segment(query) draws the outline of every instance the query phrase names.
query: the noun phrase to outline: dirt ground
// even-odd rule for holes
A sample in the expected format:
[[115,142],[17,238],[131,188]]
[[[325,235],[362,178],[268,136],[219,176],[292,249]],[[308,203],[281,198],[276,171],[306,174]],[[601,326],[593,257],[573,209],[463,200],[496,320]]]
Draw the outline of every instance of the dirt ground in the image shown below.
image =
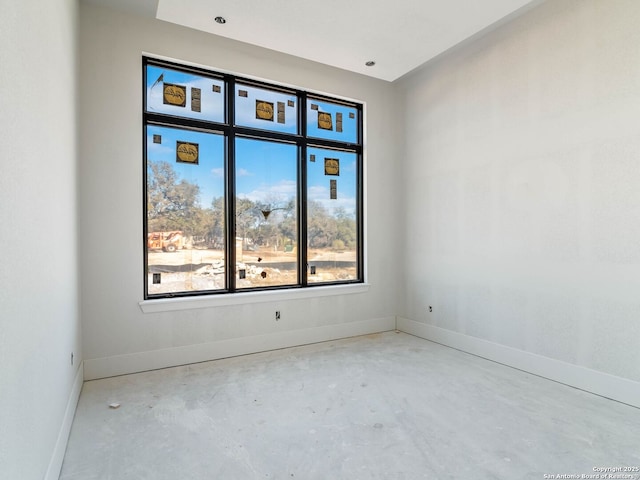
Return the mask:
[[[175,252],[149,251],[148,265],[179,265],[192,264],[196,265],[217,262],[224,258],[224,251],[211,249],[183,249]],[[237,261],[247,263],[257,263],[260,257],[264,263],[296,262],[296,252],[284,252],[280,251],[276,252],[269,248],[265,247],[254,251],[243,250],[238,256]],[[356,261],[356,251],[344,251],[336,252],[331,250],[313,249],[309,249],[309,260],[328,261]]]
[[[224,263],[224,251],[211,249],[185,249],[174,252],[151,251],[148,258],[149,272],[149,294],[157,294],[190,291],[216,290],[225,288]],[[297,252],[273,251],[272,248],[265,247],[254,251],[245,250],[238,254],[236,265],[237,288],[253,288],[267,286],[294,285],[298,283],[296,266]],[[336,252],[331,250],[310,249],[309,254],[309,262],[320,262],[324,265],[318,267],[314,275],[309,275],[309,283],[353,279],[356,275],[355,261],[356,255],[355,251]],[[331,267],[329,262],[354,262],[354,267]],[[153,284],[153,273],[161,273],[161,284]],[[245,277],[240,278],[239,271]]]

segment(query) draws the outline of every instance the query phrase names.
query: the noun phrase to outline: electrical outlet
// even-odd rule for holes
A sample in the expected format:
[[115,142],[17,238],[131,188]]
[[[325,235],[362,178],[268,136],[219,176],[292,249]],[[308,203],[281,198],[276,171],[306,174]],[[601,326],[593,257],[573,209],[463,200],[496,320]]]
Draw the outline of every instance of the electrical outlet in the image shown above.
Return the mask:
[[433,311],[432,306],[429,306],[428,308],[430,313]]
[[75,353],[71,352],[70,361],[71,359],[71,364],[73,367],[74,363],[74,354]]
[[281,315],[280,311],[276,311],[275,314],[275,319],[276,321],[280,320],[281,316]]

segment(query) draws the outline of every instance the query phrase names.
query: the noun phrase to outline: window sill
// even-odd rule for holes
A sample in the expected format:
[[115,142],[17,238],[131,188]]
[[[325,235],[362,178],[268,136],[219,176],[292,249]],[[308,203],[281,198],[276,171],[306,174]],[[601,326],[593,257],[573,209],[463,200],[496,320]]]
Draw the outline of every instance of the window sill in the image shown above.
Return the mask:
[[285,290],[252,292],[205,296],[146,300],[139,302],[139,306],[144,313],[153,313],[225,306],[292,300],[330,296],[364,293],[369,290],[370,285],[366,283],[358,283],[358,284],[315,287]]

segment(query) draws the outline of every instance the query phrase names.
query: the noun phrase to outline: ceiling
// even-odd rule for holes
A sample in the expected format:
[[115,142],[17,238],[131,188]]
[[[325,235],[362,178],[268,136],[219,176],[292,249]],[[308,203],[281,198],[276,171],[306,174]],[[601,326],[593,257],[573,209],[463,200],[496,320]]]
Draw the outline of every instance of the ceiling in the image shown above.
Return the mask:
[[[471,37],[477,36],[507,21],[540,3],[542,0],[353,0],[131,0],[85,0],[90,2],[146,14],[157,5],[154,13],[158,19],[304,58],[388,81],[393,81]],[[226,18],[226,24],[218,24],[214,20],[218,15]],[[368,61],[374,61],[376,65],[369,67],[364,65]]]

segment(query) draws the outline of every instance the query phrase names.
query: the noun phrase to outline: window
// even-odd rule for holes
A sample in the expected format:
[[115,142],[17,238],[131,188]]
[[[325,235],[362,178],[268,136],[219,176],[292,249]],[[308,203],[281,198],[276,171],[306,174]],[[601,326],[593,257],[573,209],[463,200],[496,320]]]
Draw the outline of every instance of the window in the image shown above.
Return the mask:
[[145,299],[356,283],[363,282],[362,105],[300,90],[144,57],[143,62],[144,94],[144,267]]

